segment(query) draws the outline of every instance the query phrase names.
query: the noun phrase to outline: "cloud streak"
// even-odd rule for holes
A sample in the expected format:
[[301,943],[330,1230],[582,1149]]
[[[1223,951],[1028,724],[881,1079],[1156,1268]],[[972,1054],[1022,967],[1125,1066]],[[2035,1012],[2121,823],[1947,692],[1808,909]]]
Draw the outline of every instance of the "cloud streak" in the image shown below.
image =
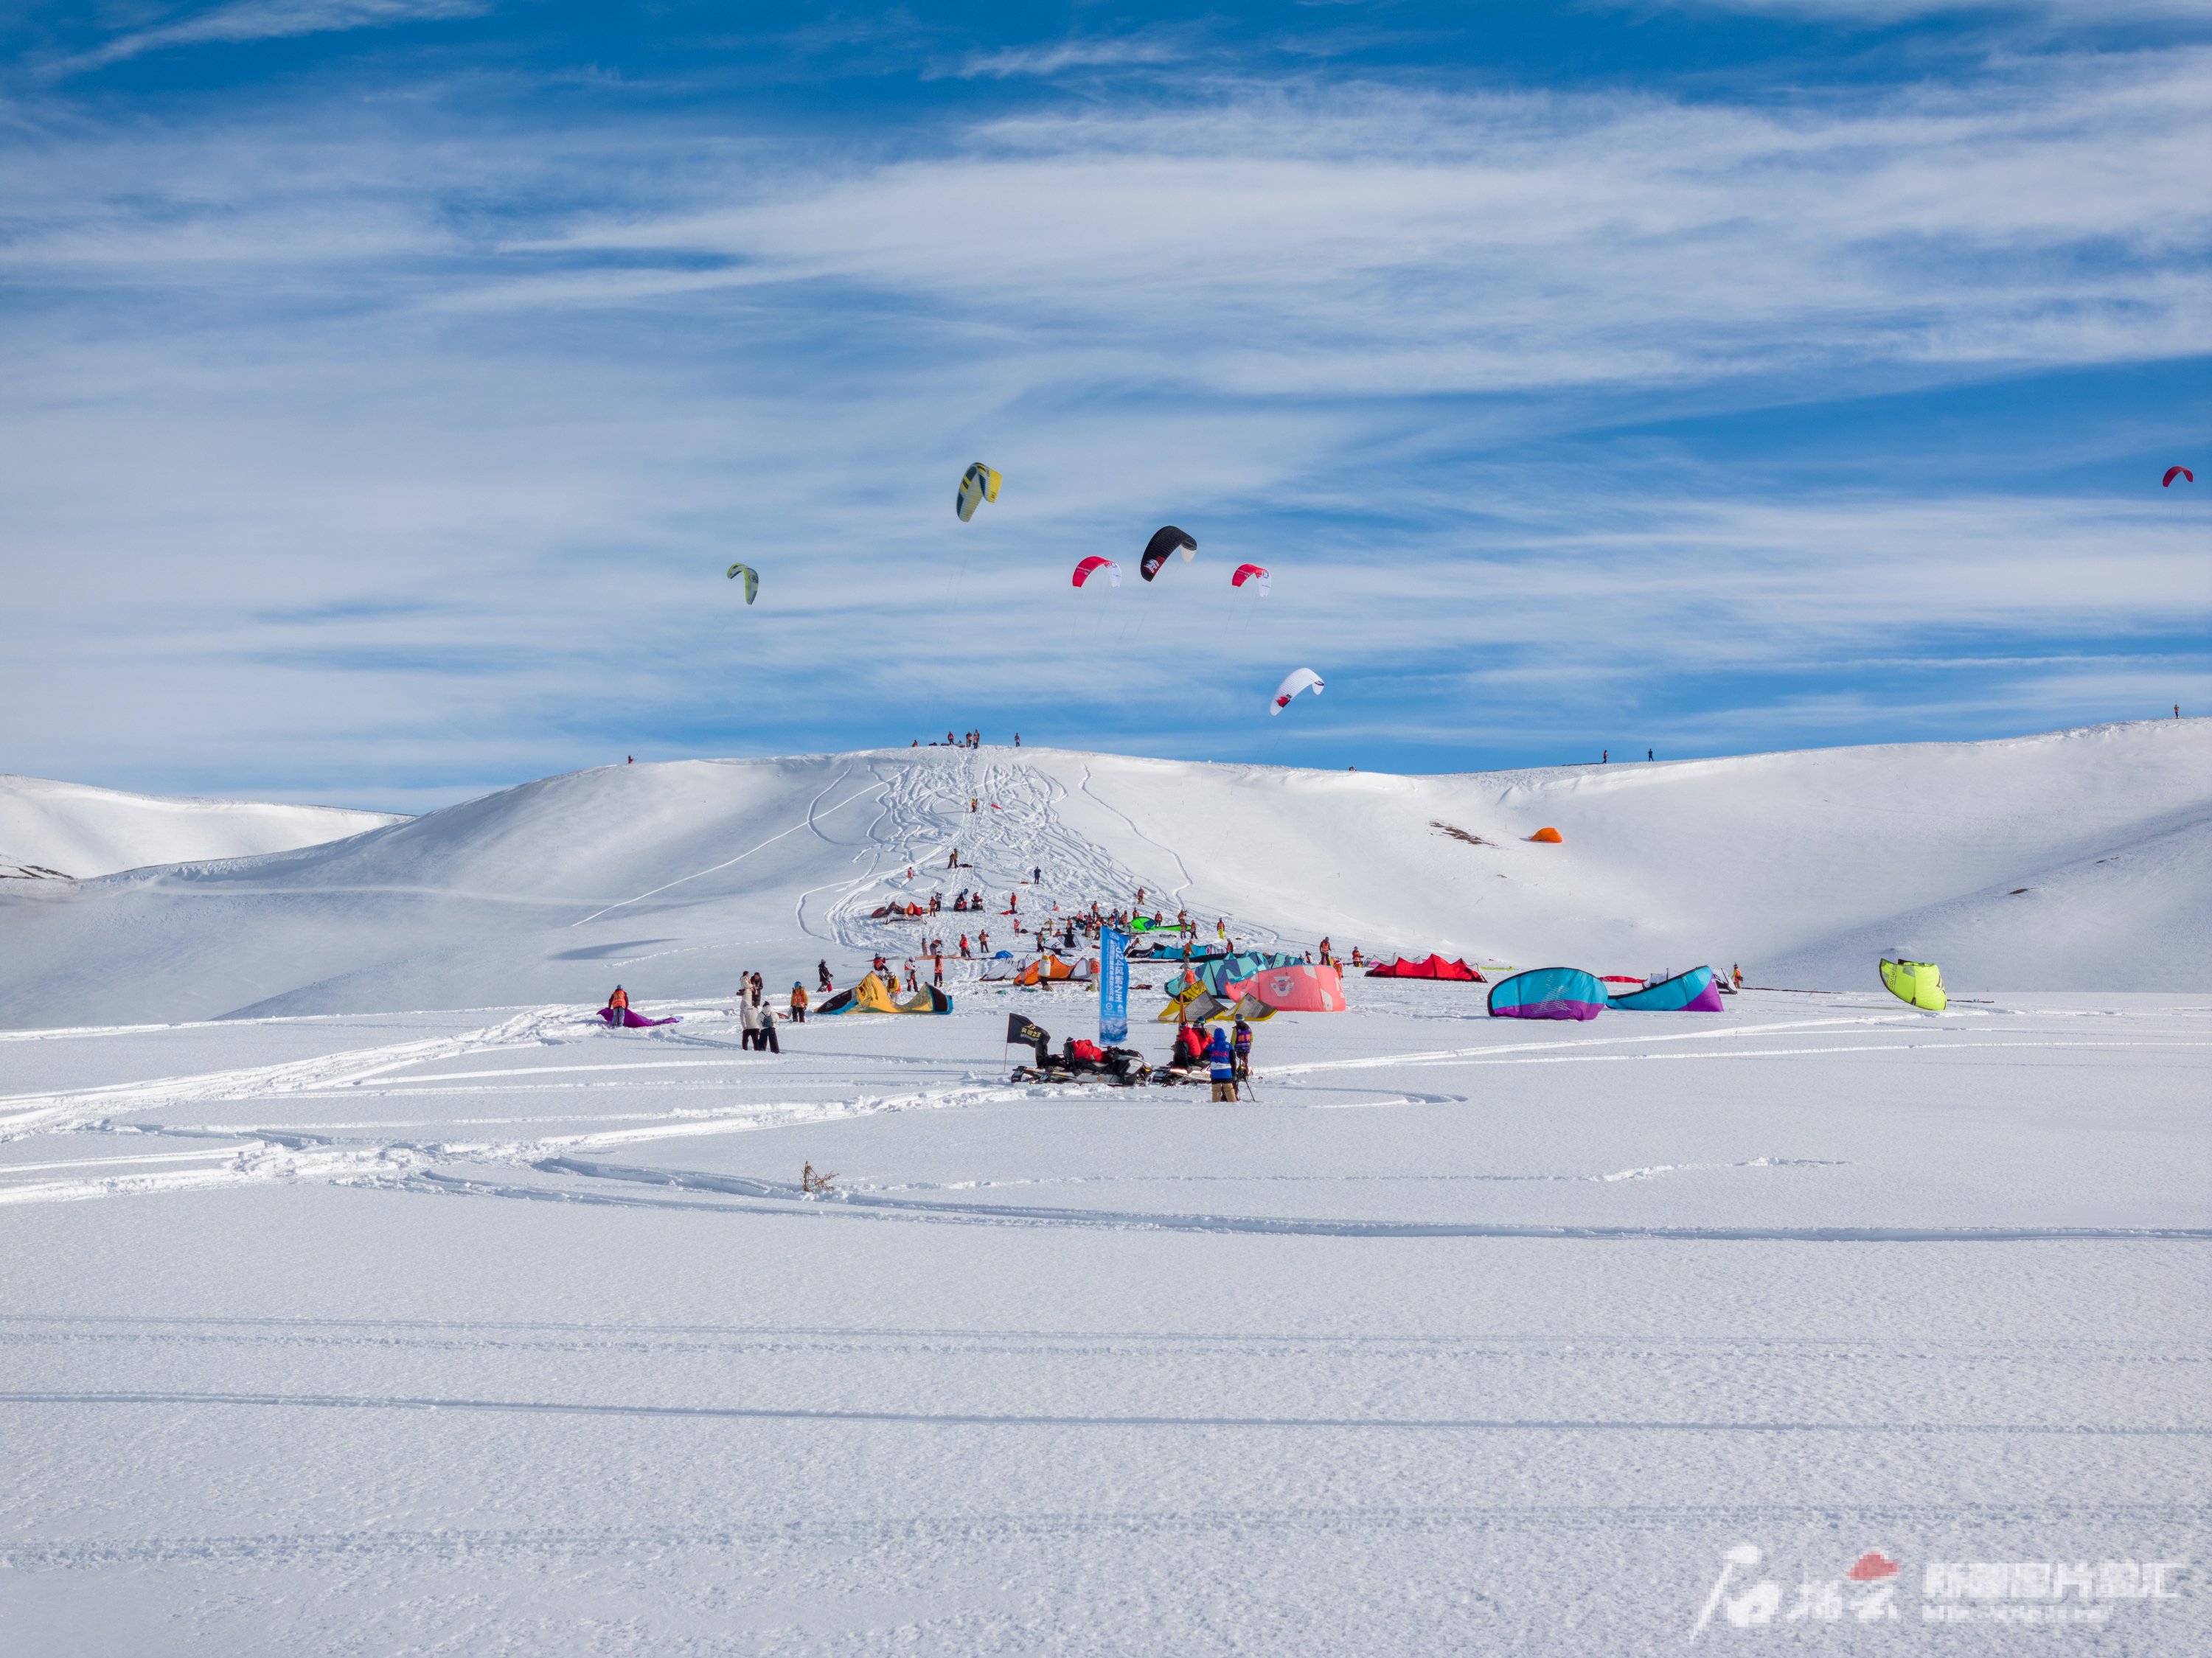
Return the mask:
[[57,76],[87,72],[150,52],[191,46],[277,39],[480,15],[489,9],[489,0],[232,0],[181,20],[125,33],[95,49],[58,61],[50,71]]

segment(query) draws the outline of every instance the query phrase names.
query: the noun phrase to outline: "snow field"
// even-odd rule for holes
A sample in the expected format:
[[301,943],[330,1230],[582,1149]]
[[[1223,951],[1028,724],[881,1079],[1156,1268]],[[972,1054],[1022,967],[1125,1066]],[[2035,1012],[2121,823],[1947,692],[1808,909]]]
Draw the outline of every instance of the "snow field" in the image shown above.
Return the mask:
[[[2209,1650],[2212,1284],[2212,902],[2202,721],[1976,744],[1417,780],[1038,752],[933,750],[614,768],[548,780],[325,846],[70,885],[23,882],[0,905],[0,1625],[15,1651],[1076,1654],[1650,1654],[1688,1645],[1729,1550],[1754,1546],[1778,1598],[1771,1625],[1715,1619],[1697,1646],[1850,1654]],[[1635,972],[1740,959],[1756,984],[1719,1015],[1607,1013],[1588,1025],[1487,1019],[1482,987],[1350,979],[1351,1011],[1261,1024],[1254,1101],[1216,1107],[1200,1090],[1008,1085],[1005,1013],[1090,1035],[1096,995],[990,989],[951,965],[955,1014],[787,1024],[781,1055],[741,1054],[726,992],[756,966],[772,991],[987,926],[1134,893],[1258,944],[1349,946]],[[2027,1630],[2050,1604],[1945,1598],[1931,1564],[2192,1561],[2175,1594],[2069,1600],[2085,1622]],[[1929,1017],[1876,987],[1874,954],[1901,942],[1942,962],[1957,1001]],[[1899,1562],[1892,1621],[1848,1615],[1843,1572],[1871,1549]],[[888,899],[981,885],[992,913],[875,922]],[[589,1012],[618,980],[665,1028],[611,1032]],[[1158,1059],[1171,1035],[1138,996],[1132,1040]]]
[[[0,1607],[36,1653],[157,1626],[185,1649],[986,1652],[1655,1652],[1679,1647],[1729,1546],[1833,1576],[1870,1546],[1901,1559],[2203,1558],[2207,1533],[2205,1054],[2212,1005],[2190,997],[2024,995],[1936,1018],[1859,997],[1743,996],[1725,1016],[1644,1015],[1536,1029],[1480,1017],[1480,987],[1365,983],[1352,1015],[1280,1017],[1261,1028],[1259,1105],[1209,1106],[1201,1090],[1007,1088],[995,1042],[1012,1005],[1060,1027],[1083,997],[982,993],[950,1018],[820,1021],[787,1029],[782,1056],[741,1055],[725,1007],[688,1003],[684,1024],[617,1035],[567,1010],[307,1020],[6,1040],[47,1069],[42,1090],[0,1101],[0,1246],[9,1249],[0,1418],[22,1470],[0,1509]],[[1923,1626],[1916,1575],[1902,1625],[1799,1631],[1822,1652],[1984,1650],[2005,1630]],[[2118,1605],[2088,1650],[2184,1653],[2206,1638],[2203,1600]],[[800,1163],[839,1171],[832,1199],[798,1194]],[[55,1085],[71,1054],[101,1060],[83,1087]],[[210,1147],[214,1167],[145,1161]]]
[[[1194,764],[1038,750],[891,750],[857,755],[611,768],[545,780],[328,845],[219,864],[131,872],[63,890],[0,890],[0,1025],[14,1028],[600,1001],[617,977],[647,999],[725,995],[744,969],[772,973],[780,991],[825,957],[842,984],[878,950],[901,961],[930,935],[990,929],[993,948],[1015,946],[1012,923],[1147,891],[1149,907],[1228,920],[1242,944],[1349,948],[1634,973],[1741,961],[1754,983],[1831,991],[1867,987],[1878,955],[1899,944],[1942,963],[1953,987],[2170,991],[2212,987],[2212,723],[2186,720],[2106,726],[1994,743],[1812,751],[1703,762],[1419,778]],[[872,922],[872,908],[967,885],[991,895],[991,914]],[[1533,846],[1524,837],[1547,824],[1563,829],[1565,845]]]
[[392,814],[347,809],[255,802],[147,796],[12,774],[0,774],[0,879],[83,880],[146,865],[246,857],[337,840],[405,819]]

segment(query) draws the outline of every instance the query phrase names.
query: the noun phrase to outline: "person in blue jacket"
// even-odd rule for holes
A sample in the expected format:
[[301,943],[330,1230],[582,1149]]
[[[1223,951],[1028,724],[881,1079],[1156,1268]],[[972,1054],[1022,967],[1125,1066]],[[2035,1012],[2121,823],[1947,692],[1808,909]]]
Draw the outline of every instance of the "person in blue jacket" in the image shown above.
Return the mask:
[[1235,1102],[1238,1097],[1235,1056],[1227,1032],[1217,1024],[1212,1030],[1207,1054],[1212,1084],[1212,1100],[1216,1102]]

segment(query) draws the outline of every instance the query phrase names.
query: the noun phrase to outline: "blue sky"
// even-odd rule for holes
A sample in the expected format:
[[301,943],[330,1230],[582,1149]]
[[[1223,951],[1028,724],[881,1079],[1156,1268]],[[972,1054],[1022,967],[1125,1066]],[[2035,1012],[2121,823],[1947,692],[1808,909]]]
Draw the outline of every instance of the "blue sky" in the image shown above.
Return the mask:
[[[2212,706],[2207,154],[2212,154],[2212,6],[2171,3],[1291,4],[1211,9],[523,4],[461,0],[255,0],[91,4],[15,7],[0,22],[0,689],[12,714],[0,768],[161,793],[234,793],[420,810],[543,774],[611,761],[899,745],[966,726],[1063,747],[1418,771],[2019,732]],[[963,526],[951,510],[960,470],[980,458],[1006,474],[1004,495]],[[1147,588],[1135,556],[1170,521],[1201,544]],[[1122,561],[1121,590],[1073,592],[1068,571],[1093,552]],[[1267,694],[1298,665],[1329,686],[1271,720]],[[1227,587],[1247,559],[1274,572],[1266,600]],[[763,578],[751,610],[720,572],[741,558]]]

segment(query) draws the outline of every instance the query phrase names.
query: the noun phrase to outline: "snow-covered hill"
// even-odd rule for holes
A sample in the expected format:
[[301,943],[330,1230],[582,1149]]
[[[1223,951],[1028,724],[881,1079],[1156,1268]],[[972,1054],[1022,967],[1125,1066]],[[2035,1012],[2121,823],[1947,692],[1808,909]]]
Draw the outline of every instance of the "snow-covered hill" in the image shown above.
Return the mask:
[[395,815],[340,808],[233,800],[147,796],[41,779],[0,774],[0,878],[82,880],[148,865],[246,857],[325,843],[405,820]]
[[[2212,722],[2124,723],[2003,741],[1798,751],[1706,761],[1417,777],[1194,763],[1031,749],[921,750],[609,768],[546,779],[325,846],[184,868],[143,869],[70,888],[15,889],[0,908],[0,1021],[13,1026],[596,1000],[617,980],[648,998],[717,993],[750,968],[785,986],[826,957],[842,983],[868,952],[915,953],[924,929],[866,919],[886,898],[980,885],[995,899],[988,917],[939,916],[947,941],[981,918],[998,947],[1014,943],[1006,896],[1018,893],[1019,919],[1098,900],[1226,917],[1239,942],[1313,943],[1628,972],[1739,961],[1754,982],[1814,987],[1870,983],[1875,956],[1899,944],[1942,963],[1954,989],[2207,989],[2212,975]],[[1524,839],[1545,825],[1563,832],[1559,846]]]

